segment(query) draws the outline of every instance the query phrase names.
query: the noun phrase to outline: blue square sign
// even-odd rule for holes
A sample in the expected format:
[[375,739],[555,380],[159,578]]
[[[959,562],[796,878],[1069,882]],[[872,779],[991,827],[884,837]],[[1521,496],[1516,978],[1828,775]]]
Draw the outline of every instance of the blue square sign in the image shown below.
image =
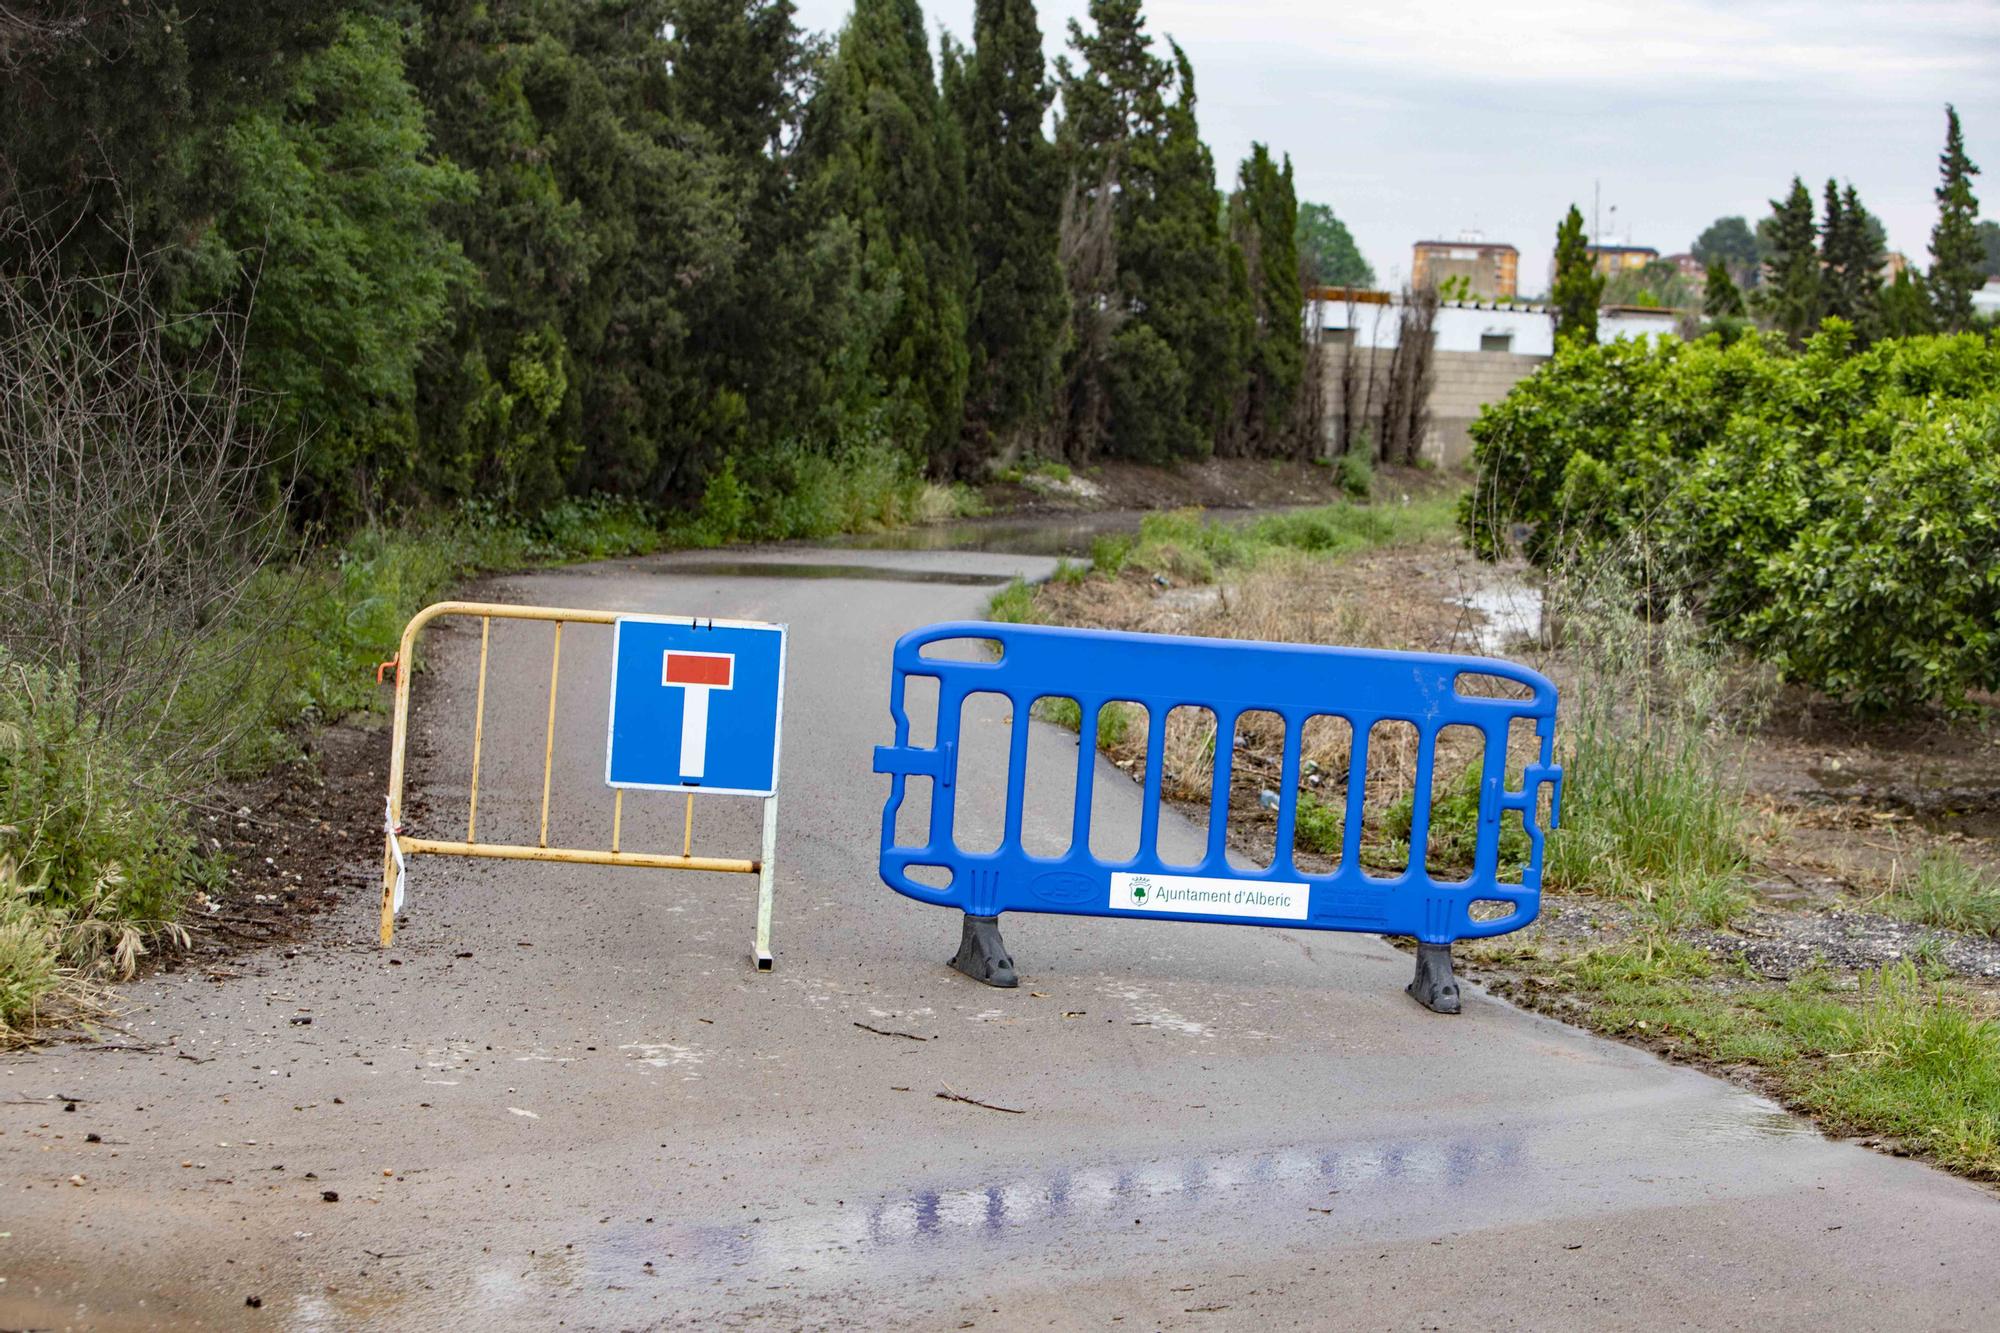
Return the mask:
[[786,626],[753,622],[634,616],[616,620],[606,780],[613,787],[769,797],[777,788]]

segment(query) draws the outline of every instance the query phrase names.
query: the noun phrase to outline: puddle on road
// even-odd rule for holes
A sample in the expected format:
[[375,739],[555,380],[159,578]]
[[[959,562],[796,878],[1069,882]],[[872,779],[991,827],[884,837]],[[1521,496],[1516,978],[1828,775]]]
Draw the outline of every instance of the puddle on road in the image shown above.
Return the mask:
[[656,1274],[717,1279],[733,1273],[851,1276],[864,1251],[878,1262],[898,1252],[1019,1239],[1047,1245],[1052,1227],[1109,1233],[1132,1228],[1134,1207],[1146,1209],[1143,1225],[1162,1229],[1188,1224],[1200,1209],[1230,1204],[1282,1219],[1288,1231],[1313,1209],[1354,1220],[1367,1213],[1366,1199],[1381,1192],[1455,1190],[1481,1177],[1519,1169],[1527,1152],[1519,1135],[1490,1135],[1439,1141],[1401,1141],[1323,1149],[1251,1150],[1219,1156],[1173,1156],[1028,1174],[987,1184],[919,1188],[852,1208],[818,1208],[806,1215],[735,1224],[678,1224],[617,1230],[591,1249],[590,1276],[609,1282],[651,1263]]
[[1779,1138],[1807,1137],[1822,1138],[1820,1131],[1808,1122],[1789,1113],[1775,1103],[1761,1098],[1745,1098],[1738,1102],[1712,1112],[1689,1116],[1675,1125],[1676,1137],[1707,1143],[1742,1143]]
[[784,579],[838,579],[974,586],[1002,586],[1012,581],[1012,575],[911,569],[870,565],[824,564],[797,562],[715,561],[686,563],[677,567],[677,571],[721,576]]

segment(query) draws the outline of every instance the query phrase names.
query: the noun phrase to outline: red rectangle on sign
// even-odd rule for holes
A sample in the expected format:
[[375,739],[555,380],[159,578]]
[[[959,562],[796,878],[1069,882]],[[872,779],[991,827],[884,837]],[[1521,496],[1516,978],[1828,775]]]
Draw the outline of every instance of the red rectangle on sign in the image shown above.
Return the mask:
[[732,682],[733,657],[726,655],[704,655],[667,653],[664,676],[665,683],[676,685],[703,685],[729,688]]

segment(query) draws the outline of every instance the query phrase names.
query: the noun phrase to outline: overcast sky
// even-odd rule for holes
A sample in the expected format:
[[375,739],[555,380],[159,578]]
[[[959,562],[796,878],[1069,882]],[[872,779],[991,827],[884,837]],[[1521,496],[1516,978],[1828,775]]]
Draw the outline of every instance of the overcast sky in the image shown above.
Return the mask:
[[[1988,217],[2000,217],[2000,0],[1237,0],[1146,0],[1150,32],[1179,40],[1196,68],[1199,119],[1226,189],[1253,139],[1292,155],[1300,199],[1328,203],[1349,226],[1385,285],[1407,276],[1411,242],[1473,230],[1520,247],[1523,292],[1544,289],[1556,223],[1573,200],[1590,220],[1594,184],[1599,187],[1604,238],[1679,252],[1715,217],[1740,213],[1754,222],[1799,173],[1817,195],[1829,174],[1853,182],[1898,249],[1925,264],[1946,101],[1957,103]],[[970,42],[972,0],[927,0],[930,25]],[[1068,18],[1085,16],[1084,0],[1041,0],[1047,51],[1062,50]],[[796,0],[802,25],[832,32],[844,21],[852,0]]]

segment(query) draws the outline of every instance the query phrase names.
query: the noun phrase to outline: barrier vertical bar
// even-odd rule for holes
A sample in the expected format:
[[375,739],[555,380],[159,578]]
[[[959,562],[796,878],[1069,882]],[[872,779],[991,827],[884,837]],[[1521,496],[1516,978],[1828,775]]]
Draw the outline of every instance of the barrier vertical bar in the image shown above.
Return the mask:
[[1148,736],[1140,831],[1136,856],[1142,861],[1158,856],[1157,840],[1162,794],[1163,763],[1167,716],[1172,708],[1155,702],[1148,702]]
[[1411,823],[1407,840],[1409,849],[1406,867],[1428,876],[1429,870],[1427,860],[1429,827],[1432,813],[1434,760],[1439,729],[1427,722],[1418,727],[1417,765],[1412,790]]
[[1281,714],[1285,731],[1282,751],[1279,797],[1272,866],[1291,875],[1297,875],[1294,844],[1294,833],[1299,792],[1299,773],[1302,752],[1304,716],[1295,717]]
[[545,760],[541,806],[539,846],[546,847],[552,766],[553,743],[556,715],[557,689],[563,621],[557,620],[555,624],[545,747]]
[[1089,852],[1097,748],[1096,743],[1102,711],[1110,703],[1100,700],[1079,700],[1078,763],[1075,784],[1073,819],[1070,845],[1072,853],[1079,849]]
[[1029,726],[1034,697],[1026,696],[1024,700],[1009,695],[1012,707],[1009,761],[1003,829],[1002,847],[1019,849],[1022,845],[1025,785],[1029,740]]
[[486,689],[488,654],[491,620],[489,616],[482,618],[482,632],[475,712],[475,726],[471,766],[470,793],[466,842],[471,844],[476,842],[476,820],[483,732],[483,708]]
[[756,968],[761,971],[773,970],[773,959],[770,949],[770,924],[773,902],[773,883],[777,825],[777,799],[775,795],[765,799],[760,863],[758,873],[758,898],[755,935],[753,950]]
[[1211,768],[1211,796],[1207,846],[1201,862],[1202,869],[1213,871],[1227,871],[1226,857],[1230,799],[1233,779],[1233,760],[1235,733],[1240,712],[1231,713],[1226,720],[1219,710],[1211,710],[1216,726],[1214,759]]
[[694,800],[693,793],[689,793],[686,798],[686,807],[684,827],[683,857],[691,855],[692,833],[692,827],[694,808]]
[[1350,734],[1350,754],[1347,776],[1347,803],[1340,874],[1363,875],[1359,860],[1365,808],[1369,745],[1374,719],[1363,714],[1349,718]]
[[1482,729],[1483,747],[1478,813],[1479,828],[1475,843],[1475,861],[1472,878],[1476,883],[1497,879],[1499,844],[1497,831],[1489,837],[1488,828],[1496,828],[1502,821],[1500,797],[1504,787],[1507,760],[1508,723],[1504,719],[1498,728],[1488,727]]
[[[614,801],[614,814],[611,849],[613,853],[619,852],[622,829],[622,804],[624,792],[624,788],[615,788]],[[688,855],[684,850],[683,856]]]

